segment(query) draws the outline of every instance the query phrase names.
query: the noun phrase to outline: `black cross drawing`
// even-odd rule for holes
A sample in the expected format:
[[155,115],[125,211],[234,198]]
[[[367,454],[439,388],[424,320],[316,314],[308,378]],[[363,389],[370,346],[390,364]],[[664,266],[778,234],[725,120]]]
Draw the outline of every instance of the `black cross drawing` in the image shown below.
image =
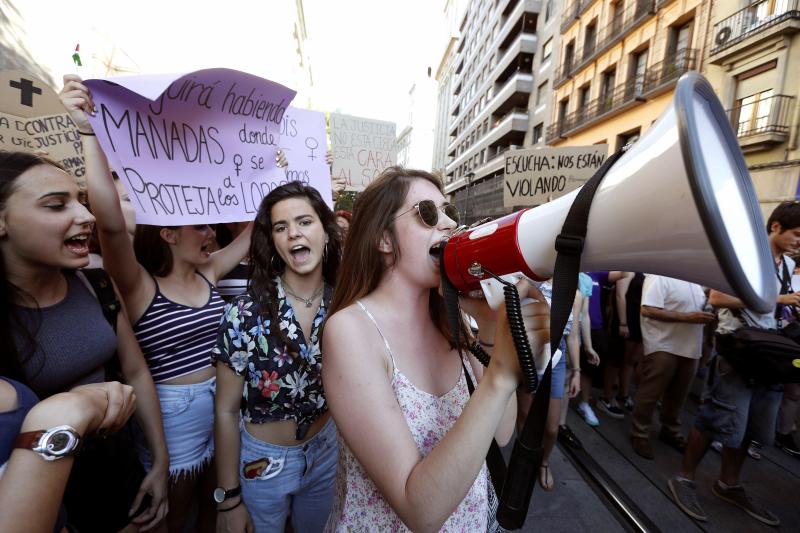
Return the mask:
[[12,88],[20,89],[21,93],[20,98],[20,104],[26,106],[33,107],[33,94],[42,94],[42,89],[34,86],[32,81],[27,79],[21,78],[19,82],[15,81],[10,81],[9,83]]

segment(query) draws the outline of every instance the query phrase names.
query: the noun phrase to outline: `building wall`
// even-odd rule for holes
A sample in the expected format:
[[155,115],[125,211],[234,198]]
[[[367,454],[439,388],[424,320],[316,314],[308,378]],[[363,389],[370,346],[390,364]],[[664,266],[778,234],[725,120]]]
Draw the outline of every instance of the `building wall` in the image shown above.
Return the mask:
[[452,80],[454,68],[455,48],[460,37],[459,26],[468,3],[466,0],[439,0],[441,5],[442,25],[444,29],[439,47],[440,52],[434,72],[434,79],[437,85],[436,94],[436,105],[433,144],[432,163],[432,170],[444,176],[448,160],[447,153],[447,146],[449,142],[448,128],[450,123],[450,109],[453,97],[452,90]]
[[28,36],[25,30],[25,20],[12,0],[0,0],[0,70],[20,70],[31,73],[50,85],[51,87],[55,87],[54,81],[56,77],[49,67],[39,63],[34,57],[27,44]]
[[[42,2],[27,0],[0,0],[0,69],[19,68],[38,76],[58,91],[61,86],[63,73],[77,73],[86,78],[148,73],[185,72],[213,66],[222,66],[241,70],[279,82],[299,92],[292,104],[302,107],[311,106],[313,96],[313,81],[302,0],[294,0],[260,5],[248,10],[248,17],[239,30],[253,36],[252,26],[264,31],[264,21],[269,20],[269,30],[261,40],[258,55],[254,55],[252,44],[242,53],[231,53],[236,41],[229,25],[222,24],[222,34],[230,46],[216,45],[217,33],[200,43],[199,27],[192,27],[195,16],[202,18],[202,9],[189,12],[178,2],[162,2],[158,23],[148,27],[147,12],[132,2],[117,6],[112,3],[90,13],[83,13],[73,5],[65,2],[49,2],[44,16]],[[169,21],[178,21],[189,28],[182,39],[173,38],[168,45],[156,46],[150,35],[163,37],[162,31],[169,28]],[[78,72],[73,63],[71,57],[76,44],[80,44],[80,54],[83,65]],[[138,27],[147,28],[146,32],[130,30]]]
[[[699,0],[658,1],[626,0],[621,3],[625,17],[618,19],[618,33],[611,33],[615,11],[611,0],[583,1],[578,11],[579,15],[575,20],[562,23],[560,72],[569,72],[558,84],[558,71],[551,107],[551,125],[547,141],[552,146],[575,146],[608,142],[611,151],[618,149],[623,137],[638,131],[644,133],[671,101],[675,84],[682,71],[702,69],[702,54],[706,46],[710,14],[710,2]],[[685,46],[679,48],[688,52],[675,53],[676,29],[693,20]],[[594,51],[583,61],[584,42],[588,29],[593,23],[597,29]],[[633,57],[647,50],[645,69],[637,72]],[[616,69],[611,92],[604,89],[603,79],[604,73]],[[569,55],[566,50],[572,41],[575,50],[572,70],[566,67]],[[560,102],[568,102],[565,117],[561,117]],[[582,103],[579,96],[583,90],[588,90],[586,101]],[[559,134],[562,125],[567,131]]]
[[622,114],[607,119],[596,126],[576,133],[557,146],[584,146],[603,143],[609,145],[609,155],[621,147],[618,143],[618,138],[623,134],[629,133],[638,129],[640,133],[645,132],[659,117],[672,100],[673,93],[669,92],[656,97],[644,104],[631,109]]
[[729,115],[743,151],[762,207],[762,212],[766,218],[777,203],[798,198],[798,179],[800,175],[800,150],[797,143],[800,130],[800,13],[800,0],[781,0],[745,2],[737,0],[720,0],[715,2],[709,38],[710,46],[705,74],[714,87]]
[[[556,67],[559,63],[561,38],[559,26],[564,2],[557,0],[543,0],[536,32],[539,41],[534,60],[533,69],[536,81],[528,103],[529,127],[524,143],[524,147],[539,146],[544,146],[552,112],[551,101],[551,96],[553,89],[553,77]],[[544,58],[544,49],[546,45],[550,50],[548,56]],[[537,130],[541,130],[540,137]]]
[[[455,8],[456,2],[445,2],[457,15],[457,37],[448,40],[443,58],[437,70],[438,94],[437,122],[435,135],[434,170],[444,170],[445,190],[467,216],[467,220],[503,214],[502,202],[501,176],[502,154],[513,147],[522,147],[532,134],[529,118],[530,95],[535,85],[533,62],[539,44],[536,34],[537,23],[543,2],[532,0],[469,0],[463,10]],[[500,207],[490,212],[479,212],[475,205]],[[483,193],[494,197],[483,198]]]

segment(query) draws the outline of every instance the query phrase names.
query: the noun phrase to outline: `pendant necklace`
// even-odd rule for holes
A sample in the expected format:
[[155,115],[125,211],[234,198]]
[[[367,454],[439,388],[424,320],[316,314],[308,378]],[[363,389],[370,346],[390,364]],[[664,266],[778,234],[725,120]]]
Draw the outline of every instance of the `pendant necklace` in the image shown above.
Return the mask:
[[314,300],[321,294],[324,288],[324,283],[308,298],[304,298],[294,293],[290,286],[282,279],[283,284],[285,292],[293,297],[298,300],[303,302],[306,308],[310,308],[313,304]]

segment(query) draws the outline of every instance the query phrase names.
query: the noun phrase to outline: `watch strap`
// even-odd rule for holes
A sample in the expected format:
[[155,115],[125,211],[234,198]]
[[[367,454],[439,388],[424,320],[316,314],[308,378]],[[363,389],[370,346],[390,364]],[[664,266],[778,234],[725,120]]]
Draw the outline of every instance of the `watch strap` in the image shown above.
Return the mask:
[[237,486],[237,487],[227,490],[224,491],[224,500],[238,496],[241,494],[241,485]]
[[[220,487],[215,490],[215,498],[214,498],[217,503],[222,503],[229,499],[241,495],[241,485],[227,490]],[[216,493],[222,492],[222,498],[217,500]]]
[[13,447],[30,450],[34,450],[38,445],[41,438],[46,432],[46,430],[35,430],[37,431],[32,431],[21,433],[15,439]]
[[[14,448],[27,449],[39,454],[46,460],[51,461],[74,455],[79,451],[82,441],[80,434],[72,427],[68,425],[63,425],[44,430],[38,430],[22,433],[17,436],[14,442]],[[57,435],[66,433],[66,442],[54,440]]]
[[232,506],[227,508],[221,509],[217,508],[217,512],[227,512],[231,511],[239,506],[243,503],[243,499],[241,497],[238,502]]

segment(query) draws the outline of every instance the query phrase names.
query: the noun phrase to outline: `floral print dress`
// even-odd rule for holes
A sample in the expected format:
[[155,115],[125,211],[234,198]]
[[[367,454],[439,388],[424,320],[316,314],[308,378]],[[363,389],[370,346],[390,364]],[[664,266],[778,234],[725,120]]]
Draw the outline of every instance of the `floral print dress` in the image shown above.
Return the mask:
[[312,324],[312,330],[307,340],[285,295],[280,278],[276,278],[279,323],[278,328],[284,332],[288,340],[297,343],[300,351],[293,356],[279,335],[272,333],[270,320],[263,317],[258,305],[248,292],[235,298],[226,306],[219,329],[217,343],[212,352],[212,361],[223,363],[244,379],[242,416],[245,422],[258,423],[293,419],[297,425],[296,439],[302,440],[311,424],[327,410],[321,379],[322,358],[319,335],[332,294],[332,289],[326,285],[320,306]]
[[[339,459],[333,507],[325,531],[338,533],[395,532],[405,532],[409,530],[387,502],[340,435],[339,440]],[[455,423],[469,399],[469,393],[463,371],[457,385],[440,397],[418,389],[397,367],[391,350],[384,336],[385,346],[393,365],[392,387],[407,424],[422,456],[428,455]],[[487,530],[488,504],[488,470],[485,462],[466,496],[445,523],[440,532],[483,532]],[[372,316],[361,302],[357,302],[374,324],[383,338],[383,334]]]

